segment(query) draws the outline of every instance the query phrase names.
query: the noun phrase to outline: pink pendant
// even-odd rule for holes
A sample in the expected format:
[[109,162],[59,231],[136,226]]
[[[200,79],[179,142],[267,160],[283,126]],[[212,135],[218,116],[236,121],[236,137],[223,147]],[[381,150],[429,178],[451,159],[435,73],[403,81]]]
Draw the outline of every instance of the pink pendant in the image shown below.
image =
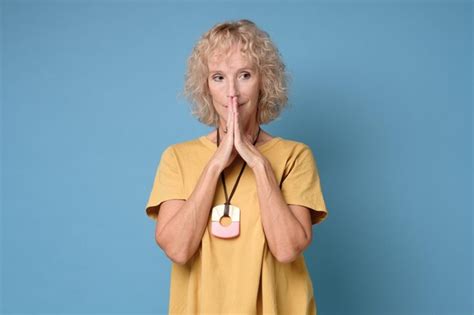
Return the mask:
[[221,204],[212,208],[211,221],[211,234],[217,237],[226,239],[235,237],[239,235],[240,231],[240,210],[237,206],[229,205],[229,212],[228,214],[232,221],[230,225],[226,226],[221,225],[220,220],[224,216],[225,204]]

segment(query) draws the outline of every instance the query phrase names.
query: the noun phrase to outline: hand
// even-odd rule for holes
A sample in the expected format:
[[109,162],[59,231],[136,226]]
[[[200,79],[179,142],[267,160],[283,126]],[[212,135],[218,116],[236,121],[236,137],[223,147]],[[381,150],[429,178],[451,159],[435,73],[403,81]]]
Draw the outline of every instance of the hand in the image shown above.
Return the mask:
[[220,137],[220,141],[219,146],[213,157],[217,164],[220,171],[221,171],[228,167],[234,160],[238,153],[234,146],[234,110],[232,104],[232,98],[229,98],[228,108],[228,113],[226,125],[227,127],[227,133],[219,133]]
[[240,124],[240,120],[239,111],[237,103],[237,98],[231,98],[232,106],[234,114],[233,117],[234,139],[234,145],[237,150],[239,154],[251,169],[254,169],[255,167],[263,158],[262,154],[257,150],[253,143],[255,135],[245,135],[242,130]]

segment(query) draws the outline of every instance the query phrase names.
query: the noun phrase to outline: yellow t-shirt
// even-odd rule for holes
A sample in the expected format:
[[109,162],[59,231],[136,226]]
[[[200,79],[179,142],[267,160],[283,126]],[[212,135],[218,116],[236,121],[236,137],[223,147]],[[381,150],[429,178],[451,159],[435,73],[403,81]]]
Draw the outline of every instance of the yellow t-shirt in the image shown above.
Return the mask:
[[[210,226],[211,214],[199,248],[193,257],[184,265],[172,263],[170,287],[169,314],[280,314],[284,315],[317,314],[316,306],[311,279],[306,266],[303,253],[292,263],[279,263],[272,254],[267,245],[261,220],[255,177],[252,170],[246,166],[230,203],[240,208],[240,235],[232,239],[221,239],[212,235]],[[305,206],[311,209],[312,224],[316,224],[326,219],[327,211],[323,197],[317,166],[311,150],[305,143],[275,137],[256,148],[270,161],[286,203]],[[170,145],[162,154],[146,209],[146,214],[156,221],[160,203],[170,199],[187,199],[191,194],[204,168],[218,147],[204,135],[192,140]],[[230,195],[244,161],[239,156],[224,172],[227,192]],[[224,187],[219,177],[212,206],[225,203]]]

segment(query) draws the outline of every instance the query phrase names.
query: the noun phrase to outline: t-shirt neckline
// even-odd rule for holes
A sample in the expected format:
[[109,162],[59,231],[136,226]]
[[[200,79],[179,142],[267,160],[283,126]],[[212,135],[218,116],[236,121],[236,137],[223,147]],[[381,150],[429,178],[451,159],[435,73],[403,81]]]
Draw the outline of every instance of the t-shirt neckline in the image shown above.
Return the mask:
[[[280,137],[273,137],[273,138],[260,145],[256,146],[256,148],[260,151],[264,151],[268,149],[278,142],[283,138]],[[213,142],[205,135],[199,137],[199,140],[205,145],[209,148],[214,150],[218,149],[216,143]]]

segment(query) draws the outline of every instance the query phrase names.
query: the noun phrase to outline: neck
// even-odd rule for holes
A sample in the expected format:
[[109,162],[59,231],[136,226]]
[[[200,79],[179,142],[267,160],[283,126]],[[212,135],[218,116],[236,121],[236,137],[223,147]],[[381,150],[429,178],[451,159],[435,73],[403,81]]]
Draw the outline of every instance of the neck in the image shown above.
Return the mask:
[[250,137],[252,144],[256,139],[257,135],[259,127],[259,126],[257,122],[258,121],[252,120],[245,126],[244,127],[244,134]]

